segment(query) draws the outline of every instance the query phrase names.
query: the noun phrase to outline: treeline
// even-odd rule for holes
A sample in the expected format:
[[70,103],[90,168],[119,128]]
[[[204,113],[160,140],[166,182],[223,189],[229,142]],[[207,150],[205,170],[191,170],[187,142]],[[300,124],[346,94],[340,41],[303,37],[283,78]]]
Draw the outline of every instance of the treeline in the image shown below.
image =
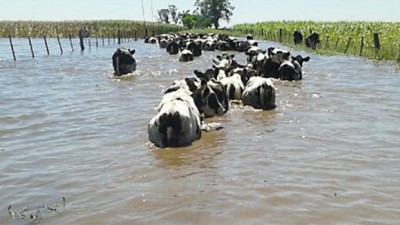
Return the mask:
[[225,20],[229,22],[230,19],[233,14],[234,6],[232,5],[230,0],[196,0],[194,3],[195,10],[184,10],[178,13],[178,8],[174,5],[168,5],[168,8],[164,8],[157,10],[158,14],[158,21],[167,24],[173,23],[176,24],[181,24],[186,27],[190,29],[195,28],[209,28],[213,25],[215,29],[218,29],[220,25],[220,20]]
[[361,56],[373,59],[386,60],[400,60],[400,23],[380,22],[317,22],[305,21],[301,22],[289,21],[282,21],[280,22],[267,22],[252,24],[242,24],[233,26],[233,30],[244,33],[251,33],[260,38],[268,40],[281,42],[286,45],[294,47],[293,36],[294,31],[300,31],[304,37],[303,44],[296,47],[305,47],[305,38],[313,32],[319,33],[320,37],[320,42],[317,47],[317,52],[334,54],[339,53]]
[[82,27],[86,27],[89,32],[89,36],[96,37],[104,36],[104,37],[117,35],[118,30],[123,34],[128,34],[132,37],[135,32],[138,37],[143,37],[147,31],[148,35],[180,31],[186,29],[185,27],[177,25],[173,25],[160,23],[156,23],[125,20],[100,20],[98,21],[67,21],[55,22],[33,21],[0,21],[0,37],[52,37],[67,38],[71,36],[73,38],[78,36],[79,31]]

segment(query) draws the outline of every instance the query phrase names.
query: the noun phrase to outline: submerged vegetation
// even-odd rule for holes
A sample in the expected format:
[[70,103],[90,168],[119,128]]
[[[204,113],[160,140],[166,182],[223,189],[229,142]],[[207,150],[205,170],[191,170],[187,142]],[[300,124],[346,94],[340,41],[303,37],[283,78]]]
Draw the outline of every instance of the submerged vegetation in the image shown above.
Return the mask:
[[80,28],[87,27],[91,36],[115,36],[119,28],[122,33],[133,35],[136,30],[138,37],[143,37],[147,28],[149,35],[153,32],[157,34],[159,33],[174,32],[185,29],[182,26],[148,22],[144,23],[139,21],[121,20],[100,20],[98,21],[68,21],[56,22],[34,21],[0,21],[0,37],[44,37],[42,36],[51,37],[55,37],[66,38],[70,35],[77,38]]
[[[386,60],[399,60],[400,56],[400,23],[380,22],[317,22],[305,21],[301,22],[289,21],[283,21],[281,22],[267,22],[252,24],[241,24],[233,27],[234,31],[239,31],[243,33],[251,33],[258,38],[268,40],[281,42],[286,45],[294,47],[293,36],[294,31],[300,31],[303,35],[303,43],[295,48],[305,48],[305,38],[313,32],[320,33],[320,42],[316,51],[325,54],[347,54],[366,57],[371,59]],[[374,37],[375,32],[379,38],[379,49],[376,43]]]

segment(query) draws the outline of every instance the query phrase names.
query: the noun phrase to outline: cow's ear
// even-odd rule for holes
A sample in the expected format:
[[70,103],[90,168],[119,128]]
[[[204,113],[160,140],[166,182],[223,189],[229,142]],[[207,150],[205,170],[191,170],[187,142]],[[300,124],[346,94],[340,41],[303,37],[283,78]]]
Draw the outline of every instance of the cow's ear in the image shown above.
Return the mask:
[[263,54],[266,54],[267,51],[265,50],[261,50],[262,55]]
[[205,77],[204,76],[204,74],[198,70],[194,70],[194,74],[199,78]]
[[232,59],[236,56],[233,54],[231,54],[230,57]]
[[308,56],[304,58],[303,59],[304,62],[308,62],[310,59],[310,57]]
[[135,53],[135,49],[131,49],[133,50],[130,50],[130,53],[133,55]]
[[222,58],[219,54],[218,56],[216,56],[218,60],[222,60]]
[[268,47],[268,56],[271,57],[273,53],[274,47],[270,47],[269,49]]
[[294,61],[296,60],[296,58],[292,56],[291,55],[291,60]]

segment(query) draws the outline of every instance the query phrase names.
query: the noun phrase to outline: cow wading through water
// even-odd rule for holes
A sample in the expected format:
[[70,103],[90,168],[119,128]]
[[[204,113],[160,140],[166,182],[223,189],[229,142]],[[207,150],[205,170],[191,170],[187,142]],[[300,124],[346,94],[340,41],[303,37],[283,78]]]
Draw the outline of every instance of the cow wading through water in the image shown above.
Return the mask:
[[320,37],[318,33],[315,32],[313,33],[309,36],[306,39],[306,45],[307,47],[313,49],[314,51],[317,47],[317,46],[320,42]]
[[126,49],[122,48],[118,48],[114,53],[112,57],[112,60],[114,71],[115,76],[119,76],[131,73],[136,70],[137,64],[137,63],[133,55],[135,52],[135,50]]

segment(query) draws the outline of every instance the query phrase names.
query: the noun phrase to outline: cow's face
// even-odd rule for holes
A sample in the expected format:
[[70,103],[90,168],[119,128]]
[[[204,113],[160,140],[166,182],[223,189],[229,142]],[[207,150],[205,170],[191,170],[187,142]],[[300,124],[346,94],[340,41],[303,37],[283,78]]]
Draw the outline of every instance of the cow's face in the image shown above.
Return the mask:
[[308,56],[304,58],[300,55],[295,56],[297,57],[292,57],[292,61],[295,61],[299,63],[300,67],[304,66],[303,65],[303,62],[308,62],[310,60],[310,56],[309,58]]

